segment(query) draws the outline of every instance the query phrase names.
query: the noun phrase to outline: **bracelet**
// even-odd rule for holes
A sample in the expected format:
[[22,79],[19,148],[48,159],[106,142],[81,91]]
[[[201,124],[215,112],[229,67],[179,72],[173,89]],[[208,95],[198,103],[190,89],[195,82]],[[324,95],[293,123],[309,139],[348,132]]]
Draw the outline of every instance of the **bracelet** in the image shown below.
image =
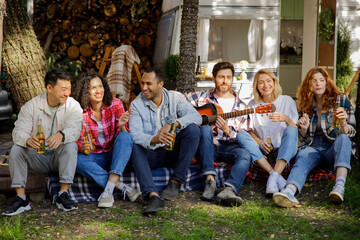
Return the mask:
[[339,127],[343,127],[341,128],[345,127],[347,124],[347,122],[346,122]]

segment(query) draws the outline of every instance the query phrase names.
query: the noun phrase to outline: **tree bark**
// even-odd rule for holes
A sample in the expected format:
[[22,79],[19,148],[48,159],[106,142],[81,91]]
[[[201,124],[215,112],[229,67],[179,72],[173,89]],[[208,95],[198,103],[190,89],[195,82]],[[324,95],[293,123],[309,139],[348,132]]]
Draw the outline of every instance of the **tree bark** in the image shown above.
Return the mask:
[[180,48],[179,61],[179,73],[177,81],[177,90],[183,93],[193,92],[195,85],[195,75],[196,53],[197,34],[198,14],[199,0],[183,0],[183,8],[181,22]]
[[4,24],[3,62],[10,85],[10,88],[18,108],[34,97],[45,91],[44,82],[44,77],[48,68],[45,60],[45,56],[34,32],[28,16],[27,11],[22,1],[14,0],[7,0],[7,15]]
[[0,0],[0,72],[1,74],[2,64],[1,66],[2,60],[2,52],[3,36],[3,19],[6,12],[5,9],[6,11],[6,4],[5,0]]
[[[360,89],[359,82],[358,82],[357,87],[357,91],[356,106],[355,112],[356,126],[357,131],[355,139],[356,145],[356,155],[359,159],[360,153],[360,143],[359,145],[360,139],[360,132],[359,134],[360,124]],[[358,81],[360,80],[360,75],[358,78]]]

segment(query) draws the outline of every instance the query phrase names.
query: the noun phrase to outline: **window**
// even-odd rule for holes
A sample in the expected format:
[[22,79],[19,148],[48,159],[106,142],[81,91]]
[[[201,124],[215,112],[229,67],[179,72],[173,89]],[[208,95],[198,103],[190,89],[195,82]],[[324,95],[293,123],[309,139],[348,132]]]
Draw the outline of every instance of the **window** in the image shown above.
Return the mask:
[[201,58],[201,61],[217,61],[221,59],[223,61],[238,62],[242,60],[247,60],[250,62],[254,62],[259,61],[262,55],[263,31],[263,20],[253,19],[210,19],[200,18],[199,25],[199,36],[197,50]]

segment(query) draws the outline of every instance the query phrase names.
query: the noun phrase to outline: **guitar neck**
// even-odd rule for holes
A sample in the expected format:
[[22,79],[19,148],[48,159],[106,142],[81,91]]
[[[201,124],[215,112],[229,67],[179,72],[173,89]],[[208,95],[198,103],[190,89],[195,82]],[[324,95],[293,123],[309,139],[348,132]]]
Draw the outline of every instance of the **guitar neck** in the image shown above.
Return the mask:
[[254,113],[254,108],[250,109],[249,109],[237,111],[226,113],[221,114],[217,115],[220,116],[225,119],[238,117],[239,116],[246,115]]

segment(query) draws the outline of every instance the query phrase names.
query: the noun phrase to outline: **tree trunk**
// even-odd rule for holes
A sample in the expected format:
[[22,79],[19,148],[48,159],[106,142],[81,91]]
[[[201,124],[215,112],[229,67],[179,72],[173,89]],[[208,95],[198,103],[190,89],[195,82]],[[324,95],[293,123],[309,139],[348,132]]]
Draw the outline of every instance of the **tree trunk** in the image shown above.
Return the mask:
[[356,126],[357,131],[355,140],[356,144],[356,155],[359,159],[360,153],[360,143],[359,145],[360,139],[360,135],[359,131],[360,127],[360,92],[360,83],[359,85],[360,75],[358,79],[357,89],[356,106],[355,112]]
[[47,70],[47,66],[42,48],[41,48],[27,14],[27,11],[22,1],[14,0],[7,0],[7,15],[4,24],[3,62],[7,75],[12,93],[15,101],[19,109],[25,103],[34,97],[45,91],[44,82],[44,77]]
[[1,74],[2,64],[1,66],[2,60],[2,52],[3,36],[3,20],[5,13],[6,8],[6,4],[5,0],[0,0],[0,72]]
[[179,61],[179,73],[177,81],[177,90],[183,93],[193,92],[195,84],[195,74],[196,54],[197,32],[198,14],[199,0],[183,0],[183,8],[181,22],[180,48]]

